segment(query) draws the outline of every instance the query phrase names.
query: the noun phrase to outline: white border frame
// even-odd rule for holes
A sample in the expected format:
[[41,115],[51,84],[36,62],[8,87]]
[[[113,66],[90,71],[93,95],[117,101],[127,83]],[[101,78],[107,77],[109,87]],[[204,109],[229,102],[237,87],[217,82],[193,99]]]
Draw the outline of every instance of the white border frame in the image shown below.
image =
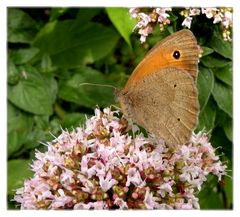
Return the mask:
[[239,41],[240,43],[240,16],[240,2],[236,0],[216,0],[212,1],[208,0],[195,1],[183,0],[161,0],[157,1],[141,0],[132,1],[122,0],[105,0],[101,1],[85,0],[43,0],[39,1],[29,0],[1,0],[0,5],[0,17],[1,30],[0,41],[1,60],[0,83],[1,90],[0,95],[2,104],[1,105],[0,120],[2,125],[1,130],[1,142],[2,154],[0,158],[0,174],[2,174],[0,193],[0,216],[12,216],[17,214],[21,216],[44,215],[51,215],[56,214],[62,216],[69,216],[69,214],[79,216],[92,216],[101,215],[105,217],[110,216],[112,217],[113,211],[49,211],[11,211],[7,210],[7,158],[7,149],[6,147],[7,141],[6,137],[7,133],[6,125],[7,127],[6,90],[6,75],[7,69],[6,64],[7,58],[6,54],[7,28],[7,7],[46,7],[44,6],[53,7],[102,7],[140,7],[159,6],[164,7],[181,6],[185,7],[192,6],[210,7],[221,6],[234,7],[233,20],[234,25],[233,34],[234,51],[233,68],[234,72],[233,81],[234,126],[233,131],[234,140],[233,145],[233,169],[234,175],[233,196],[234,202],[232,211],[218,210],[203,211],[199,210],[185,211],[181,210],[173,211],[164,211],[160,210],[148,211],[114,211],[114,215],[128,215],[130,216],[135,215],[147,217],[148,216],[176,215],[179,217],[184,216],[184,217],[196,215],[202,216],[204,214],[208,215],[229,216],[239,216],[240,206],[240,195],[239,191],[240,179],[240,171],[238,167],[240,153],[239,149],[240,135],[240,97],[239,99],[240,90],[239,75],[240,77],[239,61],[235,61],[240,58]]

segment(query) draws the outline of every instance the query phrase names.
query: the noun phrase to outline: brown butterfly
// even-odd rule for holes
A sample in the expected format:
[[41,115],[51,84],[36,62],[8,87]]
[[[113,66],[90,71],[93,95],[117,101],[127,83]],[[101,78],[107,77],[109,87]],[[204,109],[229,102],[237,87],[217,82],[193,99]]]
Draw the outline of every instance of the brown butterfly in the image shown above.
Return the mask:
[[198,94],[196,86],[196,81],[198,70],[199,48],[196,39],[190,30],[181,30],[167,37],[150,50],[133,72],[126,85],[122,90],[117,91],[116,95],[124,114],[138,124],[142,126],[148,131],[154,134],[158,137],[164,139],[167,144],[184,144],[189,142],[192,132],[196,126],[198,119],[199,108],[198,103]]

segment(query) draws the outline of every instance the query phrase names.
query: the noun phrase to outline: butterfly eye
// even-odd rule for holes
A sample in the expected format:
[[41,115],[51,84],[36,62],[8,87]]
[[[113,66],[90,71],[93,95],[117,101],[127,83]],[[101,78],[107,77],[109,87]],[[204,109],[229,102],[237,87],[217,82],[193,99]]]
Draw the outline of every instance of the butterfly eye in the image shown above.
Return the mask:
[[180,57],[180,53],[177,49],[175,52],[174,50],[173,56],[175,59],[179,59]]

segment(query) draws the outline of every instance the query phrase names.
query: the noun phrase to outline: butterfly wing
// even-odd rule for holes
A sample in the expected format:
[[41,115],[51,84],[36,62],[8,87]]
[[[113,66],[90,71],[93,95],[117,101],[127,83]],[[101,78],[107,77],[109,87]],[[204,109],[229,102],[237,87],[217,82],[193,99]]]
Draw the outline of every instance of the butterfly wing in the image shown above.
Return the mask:
[[124,93],[123,99],[120,99],[120,103],[125,107],[128,114],[134,121],[145,128],[145,129],[159,137],[164,139],[169,144],[184,144],[189,141],[191,134],[197,123],[198,111],[197,91],[194,83],[194,79],[187,73],[183,70],[171,67],[169,68],[162,69],[154,73],[150,76],[146,76],[139,82],[137,86],[132,86],[127,93]]
[[[195,38],[193,34],[190,30],[186,30],[184,29],[173,34],[167,37],[150,50],[145,57],[135,69],[129,79],[125,87],[127,91],[131,86],[135,85],[146,76],[155,72],[163,68],[169,67],[169,66],[178,68],[183,70],[189,73],[195,80],[197,76],[197,67],[199,55],[199,47]],[[179,55],[175,56],[175,52],[179,52]]]

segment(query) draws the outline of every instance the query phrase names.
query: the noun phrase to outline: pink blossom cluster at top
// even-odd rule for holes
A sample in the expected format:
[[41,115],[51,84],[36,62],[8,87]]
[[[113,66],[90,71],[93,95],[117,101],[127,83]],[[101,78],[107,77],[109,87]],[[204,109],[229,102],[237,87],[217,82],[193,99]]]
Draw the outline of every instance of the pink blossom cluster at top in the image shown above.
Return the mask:
[[[190,144],[168,147],[163,141],[150,136],[146,139],[136,125],[130,125],[118,111],[113,111],[109,108],[105,108],[103,112],[96,108],[94,116],[86,120],[85,128],[77,128],[71,132],[64,131],[54,140],[48,143],[48,150],[43,153],[36,151],[36,157],[31,166],[35,174],[32,178],[24,181],[24,186],[16,191],[14,200],[20,204],[22,209],[200,209],[197,194],[210,173],[217,176],[220,181],[222,176],[226,174],[226,168],[215,154],[215,150],[209,142],[206,134],[202,132],[192,135]],[[129,135],[129,130],[132,131],[133,136]]]
[[[138,29],[138,33],[140,34],[140,39],[141,43],[145,42],[148,35],[151,34],[155,25],[159,24],[161,32],[165,27],[171,23],[171,16],[170,12],[173,10],[170,8],[131,8],[129,11],[130,15],[138,21],[138,22],[134,29]],[[214,8],[210,7],[208,8],[186,8],[180,12],[180,15],[185,17],[183,23],[182,21],[182,26],[186,27],[190,29],[192,23],[193,17],[198,15],[203,14],[209,19],[213,19],[213,24],[220,23],[223,30],[223,38],[227,41],[231,41],[232,21],[232,9],[223,7],[221,8]]]
[[139,8],[131,8],[129,11],[131,16],[134,18],[136,18],[138,22],[134,29],[139,29],[138,32],[141,36],[140,39],[141,43],[145,42],[146,41],[146,37],[151,33],[152,33],[154,25],[157,23],[159,23],[160,30],[163,30],[166,25],[170,24],[169,16],[170,18],[170,16],[168,12],[172,10],[171,8],[154,8],[149,11],[144,11],[143,9]]

